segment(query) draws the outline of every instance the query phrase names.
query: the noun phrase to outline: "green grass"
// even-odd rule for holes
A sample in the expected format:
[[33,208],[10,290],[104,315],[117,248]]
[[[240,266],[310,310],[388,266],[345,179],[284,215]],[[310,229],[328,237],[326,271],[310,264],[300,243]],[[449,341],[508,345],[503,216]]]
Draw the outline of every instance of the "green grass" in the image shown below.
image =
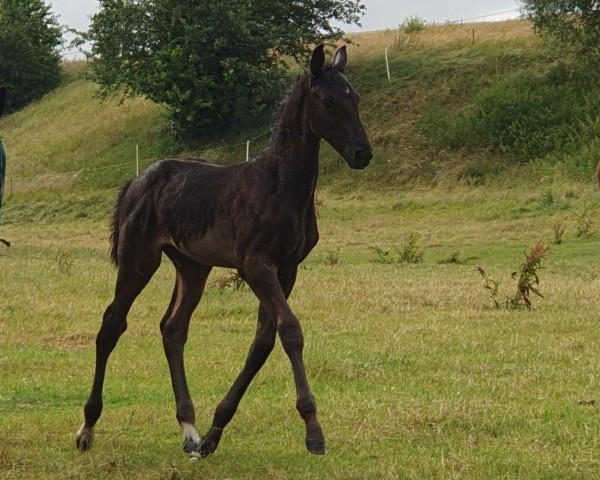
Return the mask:
[[[302,322],[306,339],[305,360],[329,446],[326,457],[311,457],[303,448],[303,425],[294,408],[295,395],[288,361],[279,345],[249,390],[214,456],[191,464],[180,448],[180,437],[158,326],[172,289],[173,269],[166,261],[132,309],[127,330],[110,360],[105,391],[105,412],[98,425],[95,445],[90,453],[79,454],[73,444],[91,381],[95,335],[105,306],[110,302],[115,276],[108,259],[106,220],[61,218],[43,223],[23,220],[3,227],[1,235],[14,243],[0,260],[2,386],[0,390],[0,477],[5,478],[295,478],[524,478],[589,479],[599,470],[597,405],[585,403],[597,399],[597,352],[600,347],[597,310],[599,235],[576,239],[574,224],[567,222],[563,245],[552,247],[540,271],[542,299],[535,298],[533,311],[493,310],[475,267],[480,264],[512,295],[511,274],[523,260],[523,252],[539,238],[551,240],[553,220],[597,201],[591,187],[582,187],[566,210],[540,209],[533,215],[513,213],[519,204],[528,200],[524,191],[502,192],[484,187],[454,189],[344,193],[326,188],[319,190],[319,210],[322,241],[302,267],[290,304]],[[241,367],[254,330],[256,302],[249,290],[218,289],[215,281],[228,273],[216,270],[194,318],[186,351],[187,368],[200,428],[206,428],[216,405]],[[410,233],[418,233],[425,260],[419,264],[379,264],[370,246],[399,244]],[[438,263],[458,249],[466,264]],[[330,251],[336,251],[337,263],[327,262]]]

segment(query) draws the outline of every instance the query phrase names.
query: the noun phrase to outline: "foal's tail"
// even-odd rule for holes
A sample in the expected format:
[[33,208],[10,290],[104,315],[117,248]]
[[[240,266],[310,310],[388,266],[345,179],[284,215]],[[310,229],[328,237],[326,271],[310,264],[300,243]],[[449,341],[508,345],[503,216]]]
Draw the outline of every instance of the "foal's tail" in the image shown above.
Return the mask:
[[121,213],[121,209],[124,197],[130,186],[133,180],[129,180],[123,183],[118,193],[116,201],[113,208],[111,223],[110,248],[111,259],[115,266],[118,266],[118,251],[120,227],[119,222]]

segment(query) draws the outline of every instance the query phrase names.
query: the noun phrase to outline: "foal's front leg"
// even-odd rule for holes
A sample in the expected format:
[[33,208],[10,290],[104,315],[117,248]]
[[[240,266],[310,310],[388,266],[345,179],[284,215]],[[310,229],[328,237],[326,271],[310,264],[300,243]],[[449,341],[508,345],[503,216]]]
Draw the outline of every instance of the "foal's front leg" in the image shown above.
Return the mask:
[[325,454],[325,442],[322,430],[316,416],[316,403],[308,385],[302,357],[303,343],[303,334],[298,320],[292,312],[286,300],[295,282],[297,265],[286,269],[280,268],[278,275],[275,267],[263,261],[256,261],[253,265],[245,267],[244,276],[261,302],[259,314],[259,327],[244,367],[228,393],[216,410],[211,429],[204,438],[200,451],[201,455],[207,455],[216,449],[224,427],[231,419],[247,387],[266,360],[273,347],[275,339],[275,330],[279,333],[284,349],[291,362],[297,393],[296,407],[306,424],[306,447],[312,453]]
[[270,318],[261,304],[259,310],[256,334],[249,350],[245,364],[227,393],[218,405],[216,409],[211,427],[204,437],[198,450],[201,456],[206,456],[214,452],[218,446],[225,426],[229,423],[236,411],[240,401],[251,382],[260,369],[264,364],[274,347],[276,335],[275,323]]

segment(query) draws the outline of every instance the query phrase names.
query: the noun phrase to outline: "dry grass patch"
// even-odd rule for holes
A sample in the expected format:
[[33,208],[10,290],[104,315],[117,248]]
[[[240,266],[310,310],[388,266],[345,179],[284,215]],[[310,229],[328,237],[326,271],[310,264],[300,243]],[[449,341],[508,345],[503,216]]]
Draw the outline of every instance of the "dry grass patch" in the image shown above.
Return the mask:
[[413,34],[406,34],[399,29],[388,29],[374,32],[352,33],[346,36],[353,41],[353,55],[372,57],[373,51],[379,50],[383,52],[384,48],[388,48],[399,44],[403,45],[408,43],[414,46],[427,47],[439,47],[463,42],[467,44],[471,44],[474,30],[476,42],[487,41],[533,40],[531,24],[524,20],[509,20],[507,21],[467,23],[455,23],[443,25],[430,25],[420,32]]

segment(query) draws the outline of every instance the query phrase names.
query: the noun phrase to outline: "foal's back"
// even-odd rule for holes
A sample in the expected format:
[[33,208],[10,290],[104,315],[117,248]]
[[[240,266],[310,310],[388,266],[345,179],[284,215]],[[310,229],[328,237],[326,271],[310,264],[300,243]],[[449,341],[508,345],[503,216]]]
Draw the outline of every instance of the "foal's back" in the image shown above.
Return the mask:
[[296,236],[297,230],[305,228],[299,215],[289,208],[288,193],[280,188],[279,175],[277,163],[267,155],[257,160],[228,166],[218,166],[200,159],[192,158],[162,160],[149,167],[142,175],[131,182],[116,207],[120,226],[127,223],[136,238],[152,239],[157,242],[157,247],[171,246],[198,263],[237,268],[245,251],[255,245],[267,246],[271,245],[278,255],[289,253],[298,247],[289,243]]

